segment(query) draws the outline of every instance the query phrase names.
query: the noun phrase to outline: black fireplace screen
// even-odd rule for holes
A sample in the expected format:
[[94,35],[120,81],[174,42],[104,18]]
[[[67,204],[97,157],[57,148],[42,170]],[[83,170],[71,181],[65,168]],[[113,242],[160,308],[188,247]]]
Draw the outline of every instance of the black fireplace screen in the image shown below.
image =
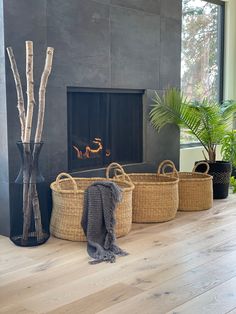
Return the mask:
[[141,162],[142,158],[143,137],[142,124],[143,119],[142,94],[140,91],[136,92],[95,92],[68,91],[68,118],[69,136],[68,140],[69,164],[69,170],[74,171],[82,169],[88,169],[101,167],[106,165],[113,161],[123,164]]

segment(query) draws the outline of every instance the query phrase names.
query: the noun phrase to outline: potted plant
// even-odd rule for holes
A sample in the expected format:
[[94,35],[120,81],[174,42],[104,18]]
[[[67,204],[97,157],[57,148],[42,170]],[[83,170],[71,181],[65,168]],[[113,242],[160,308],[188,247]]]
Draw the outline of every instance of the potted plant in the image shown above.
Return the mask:
[[[216,161],[216,151],[217,145],[222,144],[223,140],[229,129],[229,127],[232,122],[232,116],[235,111],[236,113],[236,103],[230,102],[226,102],[222,105],[205,99],[201,102],[190,102],[184,97],[183,93],[173,87],[172,89],[167,89],[161,98],[156,92],[153,101],[153,107],[150,113],[151,122],[155,129],[159,130],[166,125],[171,123],[188,129],[191,134],[195,136],[203,147],[203,154],[205,159],[209,164],[210,168],[209,172],[213,177],[213,184],[214,198],[226,198],[228,195],[228,190],[231,171],[232,167],[230,162],[226,161]],[[198,171],[203,171],[199,166]]]
[[234,193],[235,195],[236,191],[236,179],[233,175],[230,179],[230,185],[232,189],[232,193]]
[[235,176],[236,178],[236,130],[232,130],[228,132],[227,132],[223,139],[222,144],[221,151],[222,157],[223,155],[223,160],[228,161],[230,161],[232,165],[232,176]]

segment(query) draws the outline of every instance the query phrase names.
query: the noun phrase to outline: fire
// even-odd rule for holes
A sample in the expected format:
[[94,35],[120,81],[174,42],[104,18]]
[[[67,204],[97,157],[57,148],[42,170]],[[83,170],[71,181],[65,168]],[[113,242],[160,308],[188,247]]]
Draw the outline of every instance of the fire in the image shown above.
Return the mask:
[[110,157],[111,153],[110,149],[106,149],[106,157]]
[[[101,138],[98,138],[96,136],[92,142],[97,146],[96,148],[92,148],[88,145],[86,145],[85,150],[85,152],[82,152],[79,148],[74,145],[73,146],[77,154],[77,158],[80,159],[87,159],[92,157],[95,155],[99,154],[103,149],[102,141]],[[106,149],[106,157],[108,157],[112,154],[111,153],[110,149]]]
[[77,158],[79,159],[83,158],[83,156],[82,151],[81,151],[75,146],[72,147],[76,150],[77,154]]

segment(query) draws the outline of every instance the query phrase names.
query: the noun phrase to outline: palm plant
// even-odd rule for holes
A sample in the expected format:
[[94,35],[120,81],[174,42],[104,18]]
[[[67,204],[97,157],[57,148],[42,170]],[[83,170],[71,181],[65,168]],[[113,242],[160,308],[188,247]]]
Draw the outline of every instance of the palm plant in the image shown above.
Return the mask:
[[236,130],[234,130],[227,132],[227,133],[224,137],[222,142],[221,153],[223,156],[224,160],[229,161],[232,163],[233,168],[236,168]]
[[205,149],[209,157],[206,157],[204,152],[203,152],[205,159],[211,162],[216,162],[216,149],[217,145],[221,144],[225,135],[228,131],[231,123],[233,113],[236,112],[236,103],[230,102],[226,102],[221,105],[217,103],[208,101],[206,99],[201,102],[190,102],[184,97],[183,93],[176,89],[173,88],[166,91],[161,98],[156,92],[153,101],[153,107],[150,113],[151,122],[155,129],[159,130],[167,124],[171,123],[188,129],[190,133],[196,137]]

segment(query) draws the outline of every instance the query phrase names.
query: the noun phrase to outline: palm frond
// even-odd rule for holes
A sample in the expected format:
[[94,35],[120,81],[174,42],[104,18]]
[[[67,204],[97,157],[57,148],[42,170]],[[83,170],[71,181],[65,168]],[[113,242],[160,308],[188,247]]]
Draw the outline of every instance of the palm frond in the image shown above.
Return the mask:
[[209,155],[210,160],[214,161],[215,156],[216,146],[221,143],[225,135],[232,120],[232,116],[236,111],[236,103],[231,101],[221,105],[217,103],[211,102],[205,99],[201,102],[194,102],[192,103],[187,100],[179,90],[173,88],[166,91],[161,98],[156,92],[153,101],[152,109],[150,115],[151,122],[154,128],[158,131],[167,124],[175,124],[181,127],[187,128],[200,142],[207,151]]
[[[174,88],[166,91],[162,97],[156,94],[153,99],[152,109],[150,113],[151,122],[154,128],[159,131],[163,127],[168,124],[172,123],[177,125],[181,127],[185,127],[191,130],[192,134],[196,136],[201,143],[201,138],[199,138],[201,128],[200,127],[201,124],[200,113],[195,106],[190,103],[183,95],[179,90]],[[201,144],[205,147],[204,143]]]
[[227,128],[229,128],[232,122],[232,118],[233,116],[236,112],[236,103],[232,101],[227,101],[221,105],[221,111],[222,117],[227,125]]

